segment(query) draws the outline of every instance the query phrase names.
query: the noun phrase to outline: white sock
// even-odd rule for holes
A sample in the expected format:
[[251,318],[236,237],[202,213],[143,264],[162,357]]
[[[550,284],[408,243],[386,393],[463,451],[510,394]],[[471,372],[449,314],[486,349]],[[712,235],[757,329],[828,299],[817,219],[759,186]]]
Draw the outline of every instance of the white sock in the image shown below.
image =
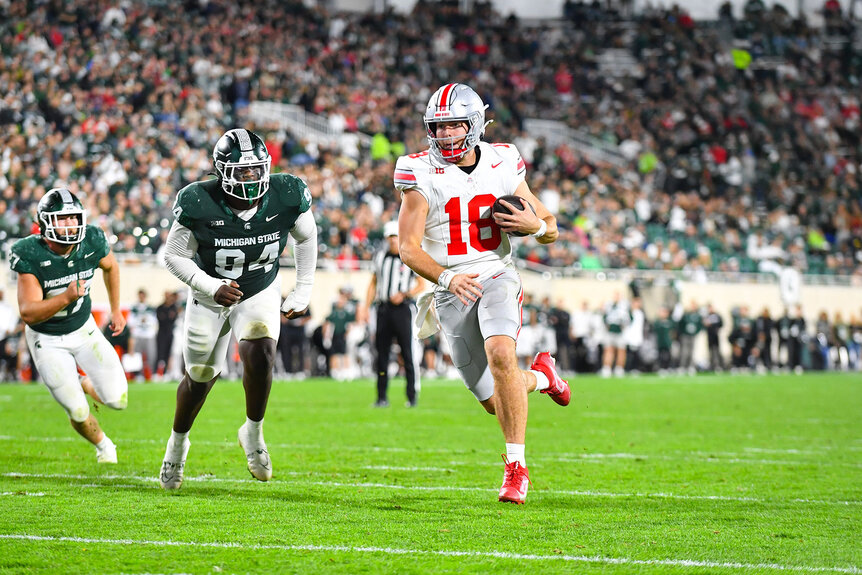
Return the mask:
[[172,430],[171,436],[168,443],[168,450],[176,450],[181,449],[184,443],[188,436],[189,432],[180,433]]
[[95,445],[97,449],[102,450],[109,446],[109,445],[113,445],[113,443],[111,439],[105,434],[103,434],[103,438],[100,442]]
[[247,435],[251,438],[258,438],[262,437],[262,431],[263,419],[259,421],[253,421],[247,417],[246,423],[244,425]]
[[536,390],[539,391],[546,389],[551,385],[548,378],[545,374],[540,371],[536,370],[530,370],[536,377]]
[[506,454],[508,462],[511,463],[516,461],[526,468],[525,455],[525,445],[523,444],[506,443]]

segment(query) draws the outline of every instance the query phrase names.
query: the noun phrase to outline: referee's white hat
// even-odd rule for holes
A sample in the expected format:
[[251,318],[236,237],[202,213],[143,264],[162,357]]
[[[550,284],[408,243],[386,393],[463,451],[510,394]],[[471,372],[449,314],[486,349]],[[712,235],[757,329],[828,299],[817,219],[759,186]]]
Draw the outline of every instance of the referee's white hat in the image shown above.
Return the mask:
[[398,235],[398,221],[389,221],[384,224],[383,230],[383,234],[385,238]]

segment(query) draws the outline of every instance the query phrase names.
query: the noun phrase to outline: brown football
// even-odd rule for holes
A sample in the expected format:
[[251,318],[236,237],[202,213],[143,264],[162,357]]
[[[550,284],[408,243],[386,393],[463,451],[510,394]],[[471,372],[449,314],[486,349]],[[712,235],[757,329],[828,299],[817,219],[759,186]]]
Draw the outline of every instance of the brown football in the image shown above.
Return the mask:
[[[510,214],[511,210],[507,207],[501,204],[501,200],[505,201],[513,206],[517,209],[523,210],[526,203],[535,214],[535,210],[531,204],[521,197],[514,195],[505,195],[498,198],[497,199],[492,206],[492,214],[501,213],[506,214]],[[528,235],[527,233],[521,232],[510,232],[510,235],[521,237]]]

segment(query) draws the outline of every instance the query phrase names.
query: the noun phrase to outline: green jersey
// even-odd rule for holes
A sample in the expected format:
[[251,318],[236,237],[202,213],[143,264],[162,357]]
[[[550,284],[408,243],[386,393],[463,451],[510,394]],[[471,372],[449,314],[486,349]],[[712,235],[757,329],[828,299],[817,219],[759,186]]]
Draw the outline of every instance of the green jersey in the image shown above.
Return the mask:
[[702,317],[699,312],[695,311],[687,312],[681,317],[679,328],[681,334],[692,336],[697,335],[702,330],[703,324]]
[[309,210],[311,202],[310,192],[302,180],[290,174],[273,174],[270,179],[270,190],[261,197],[256,213],[247,221],[237,216],[224,199],[224,193],[218,179],[192,183],[179,191],[173,210],[175,217],[180,224],[190,229],[198,245],[195,263],[210,276],[237,281],[245,299],[259,293],[272,283],[278,272],[280,255],[286,244],[289,233],[301,213]]
[[[83,241],[74,247],[68,255],[62,255],[52,251],[41,236],[33,235],[19,240],[12,246],[10,256],[10,266],[14,272],[34,275],[42,286],[43,300],[63,293],[72,281],[79,280],[90,282],[101,259],[111,252],[103,230],[88,224]],[[39,332],[51,335],[63,335],[71,333],[82,326],[91,315],[91,300],[88,289],[87,293],[45,321],[29,327]]]
[[338,335],[346,333],[348,324],[355,321],[355,315],[352,311],[345,308],[341,308],[336,306],[332,310],[328,317],[326,319],[333,324],[333,333]]
[[657,349],[671,349],[673,341],[676,324],[674,321],[668,318],[657,318],[652,325],[656,338]]

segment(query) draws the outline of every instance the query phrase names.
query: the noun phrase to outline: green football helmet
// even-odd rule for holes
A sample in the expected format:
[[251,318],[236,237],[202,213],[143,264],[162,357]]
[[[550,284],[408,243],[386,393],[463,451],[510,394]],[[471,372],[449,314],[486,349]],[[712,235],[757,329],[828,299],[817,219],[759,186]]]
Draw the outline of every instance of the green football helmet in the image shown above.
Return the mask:
[[243,129],[233,129],[226,132],[217,142],[213,151],[213,163],[225,194],[250,202],[262,197],[269,189],[271,158],[262,139],[256,133]]
[[[66,188],[54,188],[46,192],[39,202],[37,208],[37,218],[42,238],[61,244],[79,244],[84,240],[86,229],[86,213],[80,200]],[[77,223],[70,225],[67,219],[70,215],[77,218]]]

